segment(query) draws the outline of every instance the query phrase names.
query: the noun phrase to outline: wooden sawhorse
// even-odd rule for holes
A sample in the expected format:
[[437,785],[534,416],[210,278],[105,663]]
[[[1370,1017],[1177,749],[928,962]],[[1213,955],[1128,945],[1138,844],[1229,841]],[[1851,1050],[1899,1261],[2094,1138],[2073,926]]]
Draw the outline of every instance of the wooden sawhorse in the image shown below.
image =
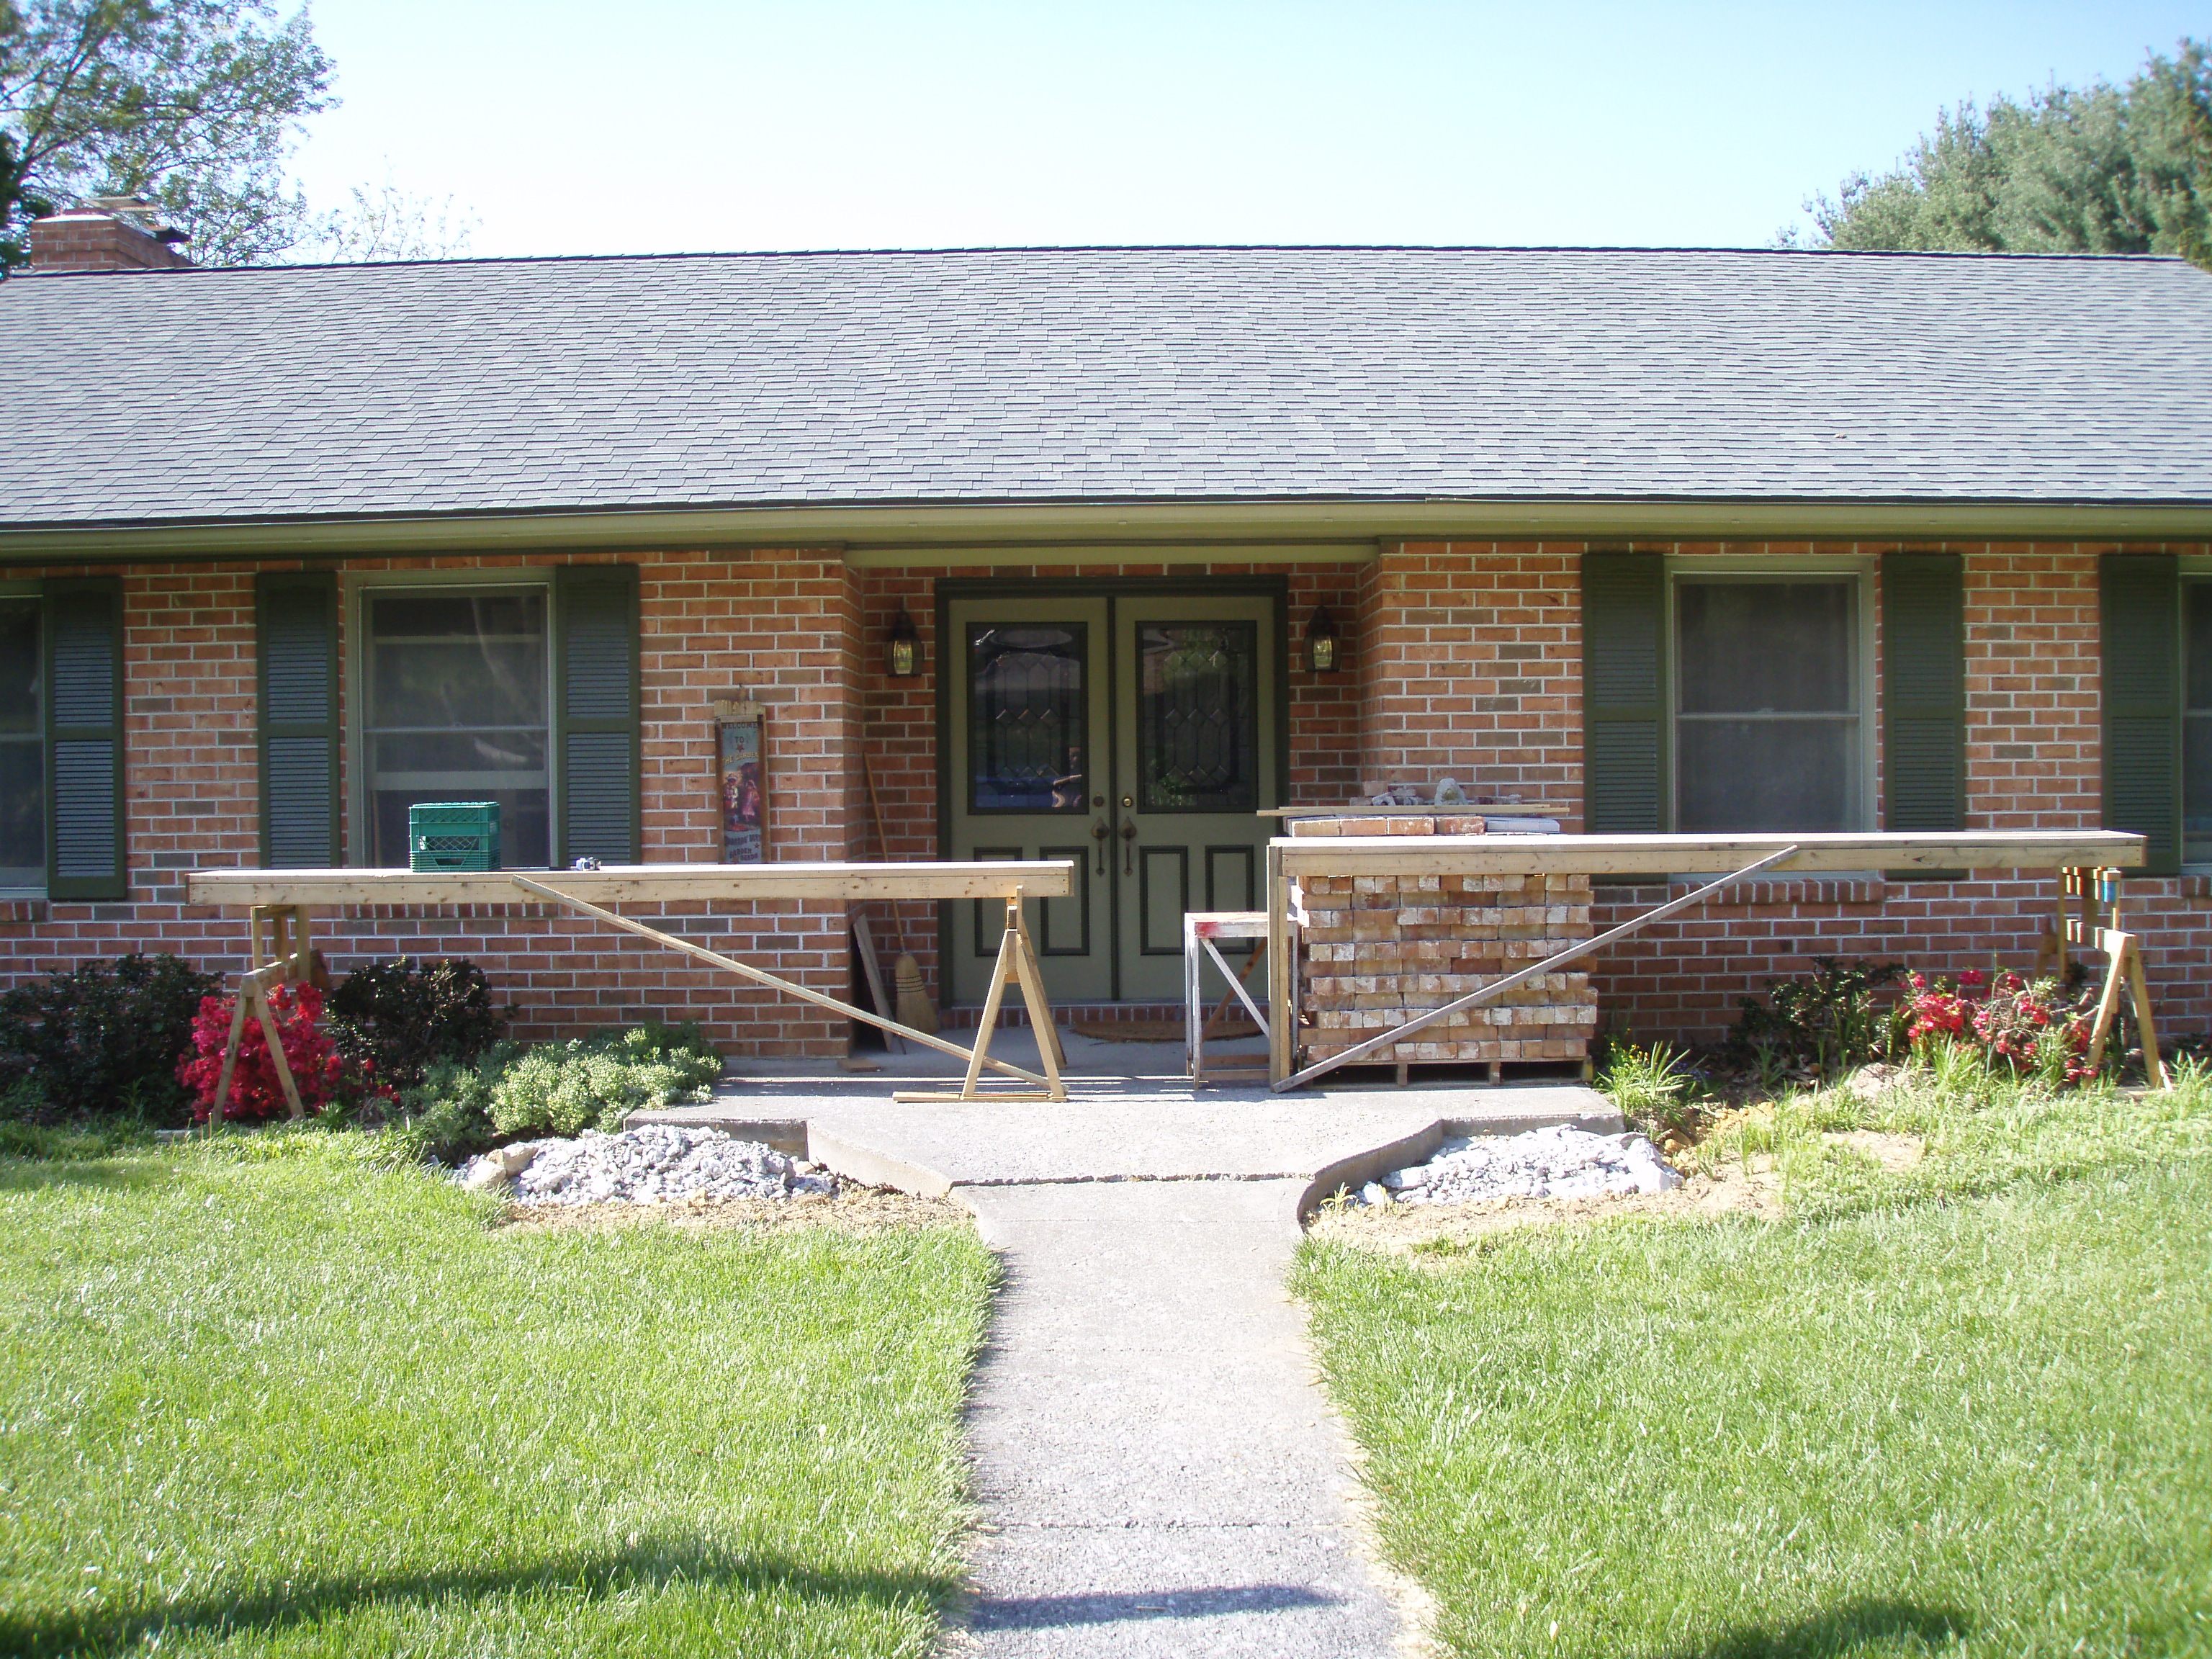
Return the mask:
[[2063,981],[2069,969],[2069,950],[2105,953],[2108,962],[2085,1060],[2093,1073],[2100,1067],[2108,1040],[2117,1022],[2124,984],[2133,1008],[2142,1041],[2147,1079],[2154,1087],[2166,1088],[2170,1081],[2160,1052],[2138,935],[2121,927],[2121,870],[2116,867],[2069,866],[2059,869],[2052,927],[2039,946],[2033,976],[2053,971]]

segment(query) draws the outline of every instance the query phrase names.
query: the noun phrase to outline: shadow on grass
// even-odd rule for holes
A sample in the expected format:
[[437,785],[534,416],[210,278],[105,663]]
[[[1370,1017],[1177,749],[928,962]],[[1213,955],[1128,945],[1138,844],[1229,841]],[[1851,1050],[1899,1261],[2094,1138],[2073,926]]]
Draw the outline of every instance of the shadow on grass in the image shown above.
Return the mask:
[[78,1158],[34,1158],[0,1154],[0,1190],[28,1191],[56,1188],[112,1191],[144,1188],[173,1183],[177,1176],[173,1166],[156,1159],[106,1153]]
[[759,1593],[793,1595],[805,1601],[873,1603],[885,1608],[944,1606],[956,1591],[954,1576],[919,1572],[823,1571],[775,1557],[728,1554],[690,1545],[647,1542],[618,1553],[551,1558],[506,1568],[306,1579],[281,1589],[246,1589],[228,1595],[210,1587],[185,1600],[96,1609],[9,1610],[0,1613],[0,1653],[23,1656],[125,1651],[148,1640],[274,1632],[366,1611],[483,1601],[533,1591],[560,1593],[566,1605],[673,1587],[743,1588]]
[[1857,1599],[1796,1620],[1743,1627],[1699,1644],[1668,1650],[1663,1659],[1818,1659],[1863,1653],[1870,1649],[1909,1651],[1933,1651],[1948,1648],[1970,1632],[1970,1620],[1960,1611],[1883,1599]]

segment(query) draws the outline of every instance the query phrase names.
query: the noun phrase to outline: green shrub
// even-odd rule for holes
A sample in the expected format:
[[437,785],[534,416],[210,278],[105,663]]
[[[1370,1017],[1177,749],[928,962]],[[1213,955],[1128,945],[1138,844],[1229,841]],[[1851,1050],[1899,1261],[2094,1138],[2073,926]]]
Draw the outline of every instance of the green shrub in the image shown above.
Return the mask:
[[1746,996],[1729,1046],[1736,1056],[1772,1082],[1788,1070],[1807,1070],[1821,1079],[1893,1054],[1901,1047],[1902,1022],[1893,1000],[1875,994],[1900,981],[1903,963],[1863,963],[1832,956],[1814,956],[1813,975],[1771,981],[1766,1003]]
[[175,956],[134,953],[110,961],[95,961],[0,994],[0,1092],[11,1118],[38,1122],[66,1118],[124,1119],[155,1126],[181,1125],[188,1116],[189,1094],[175,1076],[179,1058],[191,1047],[191,1024],[203,998],[216,990],[217,976],[198,971]]
[[616,1131],[629,1112],[704,1098],[722,1069],[721,1055],[704,1041],[695,1024],[672,1027],[650,1024],[558,1043],[496,1042],[472,1066],[433,1063],[421,1084],[403,1091],[401,1116],[393,1131],[394,1156],[404,1161],[451,1161],[501,1142],[548,1135],[571,1136],[586,1128]]
[[375,1080],[398,1089],[422,1083],[436,1062],[472,1063],[503,1036],[505,1021],[493,1003],[485,977],[477,964],[464,959],[424,961],[404,957],[359,968],[331,993],[325,1007],[325,1024],[347,1061],[367,1065]]
[[1646,1048],[1626,1043],[1612,1048],[1595,1085],[1612,1100],[1627,1123],[1656,1140],[1678,1133],[1686,1137],[1698,1120],[1692,1095],[1697,1079],[1686,1068],[1686,1055],[1662,1042]]
[[673,1028],[649,1025],[531,1049],[504,1071],[490,1091],[489,1110],[493,1124],[502,1136],[572,1135],[588,1127],[612,1132],[632,1109],[660,1108],[678,1100],[703,1099],[721,1069],[720,1054],[705,1044],[696,1026]]

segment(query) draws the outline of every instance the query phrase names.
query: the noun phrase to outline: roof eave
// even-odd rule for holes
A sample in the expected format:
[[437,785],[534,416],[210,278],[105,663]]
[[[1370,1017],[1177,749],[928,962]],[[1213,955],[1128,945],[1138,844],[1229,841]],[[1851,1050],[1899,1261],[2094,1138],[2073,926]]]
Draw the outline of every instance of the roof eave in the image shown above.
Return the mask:
[[1029,562],[1057,550],[1139,546],[1176,562],[1369,558],[1380,543],[1399,540],[1972,540],[2212,541],[2212,501],[1832,500],[1522,497],[1480,499],[1288,498],[1220,500],[908,501],[623,509],[537,509],[419,515],[356,515],[0,525],[0,564],[662,549],[836,548],[855,566],[934,562],[965,551],[988,556],[988,562]]

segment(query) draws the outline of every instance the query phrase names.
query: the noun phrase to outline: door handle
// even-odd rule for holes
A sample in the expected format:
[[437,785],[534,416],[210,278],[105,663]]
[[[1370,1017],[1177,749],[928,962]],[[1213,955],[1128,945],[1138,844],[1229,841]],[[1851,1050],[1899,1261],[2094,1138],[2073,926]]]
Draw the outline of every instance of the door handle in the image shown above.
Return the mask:
[[1103,818],[1094,821],[1091,836],[1097,844],[1097,874],[1103,877],[1106,872],[1106,846],[1110,836],[1110,831],[1107,822]]
[[1125,876],[1133,873],[1133,846],[1138,832],[1133,817],[1126,817],[1120,833],[1125,845]]

